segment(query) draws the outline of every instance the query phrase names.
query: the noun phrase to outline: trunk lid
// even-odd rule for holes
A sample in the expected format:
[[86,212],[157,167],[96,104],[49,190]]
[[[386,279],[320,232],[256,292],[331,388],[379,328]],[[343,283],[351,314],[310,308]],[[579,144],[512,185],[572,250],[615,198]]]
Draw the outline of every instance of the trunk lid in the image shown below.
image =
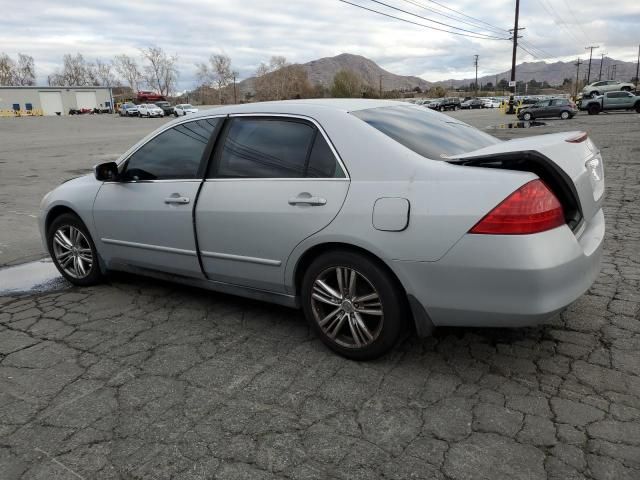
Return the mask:
[[451,163],[472,166],[520,170],[527,170],[536,174],[551,187],[567,211],[567,223],[575,230],[583,220],[589,222],[601,207],[604,195],[604,172],[602,158],[599,150],[584,132],[574,131],[521,138],[498,143],[447,159]]

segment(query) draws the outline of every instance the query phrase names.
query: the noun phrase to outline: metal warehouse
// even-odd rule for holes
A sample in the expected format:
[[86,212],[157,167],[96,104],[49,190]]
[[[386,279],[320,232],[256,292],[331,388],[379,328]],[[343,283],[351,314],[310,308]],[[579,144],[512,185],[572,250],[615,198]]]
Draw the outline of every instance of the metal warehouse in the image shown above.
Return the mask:
[[0,86],[0,111],[11,111],[37,115],[67,115],[72,110],[103,108],[112,108],[113,100],[110,87],[52,87],[22,86]]

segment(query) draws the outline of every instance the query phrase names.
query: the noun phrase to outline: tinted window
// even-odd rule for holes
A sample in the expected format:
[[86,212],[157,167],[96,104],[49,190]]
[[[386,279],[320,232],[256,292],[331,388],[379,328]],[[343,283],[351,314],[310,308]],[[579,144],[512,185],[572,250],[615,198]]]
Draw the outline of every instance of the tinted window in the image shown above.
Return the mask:
[[299,178],[304,176],[306,163],[310,147],[315,134],[315,128],[307,123],[277,119],[233,118],[219,159],[218,177],[273,178]]
[[184,179],[197,178],[202,156],[211,135],[220,119],[205,119],[184,123],[168,130],[155,137],[133,154],[127,162],[124,174],[124,179],[129,180]]
[[568,105],[568,101],[563,99],[556,99],[551,101],[551,105],[561,106],[565,106]]
[[610,98],[619,98],[626,95],[622,94],[624,93],[618,92],[612,92],[607,95],[609,99]]
[[323,136],[319,131],[316,135],[313,147],[309,159],[307,170],[307,177],[320,178],[345,178],[344,173],[338,163],[335,156]]
[[414,106],[407,105],[375,108],[351,112],[357,117],[406,147],[427,158],[436,160],[448,155],[454,155],[474,150],[500,142],[495,138],[468,125],[441,114]]

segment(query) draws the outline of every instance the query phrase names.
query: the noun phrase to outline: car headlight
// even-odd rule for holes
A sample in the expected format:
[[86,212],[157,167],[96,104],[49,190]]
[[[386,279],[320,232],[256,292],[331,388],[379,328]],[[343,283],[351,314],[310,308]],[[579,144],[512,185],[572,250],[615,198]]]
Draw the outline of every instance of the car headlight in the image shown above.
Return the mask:
[[587,170],[593,193],[594,200],[599,200],[604,191],[604,172],[602,158],[599,152],[598,154],[586,161],[585,166]]

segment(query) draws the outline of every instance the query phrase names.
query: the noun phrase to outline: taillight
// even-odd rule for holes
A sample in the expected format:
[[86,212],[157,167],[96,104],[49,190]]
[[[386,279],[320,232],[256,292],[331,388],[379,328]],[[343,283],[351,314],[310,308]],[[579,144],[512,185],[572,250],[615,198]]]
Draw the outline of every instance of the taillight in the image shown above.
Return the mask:
[[563,208],[556,197],[539,178],[524,185],[514,192],[497,206],[476,224],[469,232],[475,234],[512,235],[519,234],[529,234],[538,233],[558,227],[565,224]]

